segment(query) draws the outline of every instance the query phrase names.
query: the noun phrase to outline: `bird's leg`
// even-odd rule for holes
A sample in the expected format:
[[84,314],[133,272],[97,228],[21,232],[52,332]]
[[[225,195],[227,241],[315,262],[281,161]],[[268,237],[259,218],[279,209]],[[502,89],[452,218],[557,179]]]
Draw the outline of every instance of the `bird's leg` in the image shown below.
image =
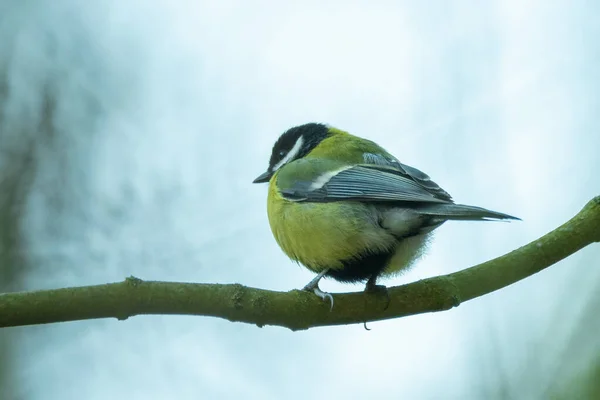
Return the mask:
[[387,310],[391,301],[387,287],[384,285],[376,285],[377,274],[373,274],[369,279],[366,284],[364,291],[368,293],[381,294],[386,296],[386,304],[384,310]]
[[378,285],[376,284],[377,276],[376,274],[373,274],[368,280],[365,287],[365,292],[378,292],[387,291],[387,287],[383,285]]
[[325,269],[322,271],[303,288],[303,290],[312,292],[324,301],[328,299],[330,302],[330,310],[332,310],[334,303],[333,296],[329,293],[321,291],[318,285],[321,279],[330,269]]
[[318,288],[319,281],[323,278],[329,270],[330,269],[325,269],[322,271],[313,279],[306,285],[304,286],[303,290],[310,291],[312,291],[316,288]]

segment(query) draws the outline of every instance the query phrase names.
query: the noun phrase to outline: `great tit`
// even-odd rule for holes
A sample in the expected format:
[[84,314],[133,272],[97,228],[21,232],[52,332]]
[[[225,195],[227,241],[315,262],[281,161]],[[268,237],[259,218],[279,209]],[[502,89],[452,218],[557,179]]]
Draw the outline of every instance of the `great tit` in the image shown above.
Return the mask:
[[267,171],[256,178],[253,183],[269,182],[267,208],[270,227],[277,242],[286,255],[318,275],[304,288],[333,303],[331,295],[320,290],[318,285],[321,278],[327,276],[342,282],[366,282],[365,291],[385,290],[385,286],[376,285],[377,277],[395,274],[410,267],[412,263],[422,255],[432,231],[448,220],[516,220],[513,216],[473,206],[455,204],[449,194],[418,169],[406,165],[375,143],[321,123],[309,123],[286,130],[274,144]]

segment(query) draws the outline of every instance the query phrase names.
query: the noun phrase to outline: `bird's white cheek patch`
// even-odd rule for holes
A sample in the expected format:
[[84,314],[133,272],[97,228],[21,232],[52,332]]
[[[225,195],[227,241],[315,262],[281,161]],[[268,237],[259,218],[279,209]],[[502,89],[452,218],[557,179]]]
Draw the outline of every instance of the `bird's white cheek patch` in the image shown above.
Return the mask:
[[273,172],[277,171],[277,170],[290,161],[296,158],[297,154],[298,155],[302,148],[304,141],[303,137],[301,136],[300,136],[292,148],[273,168]]

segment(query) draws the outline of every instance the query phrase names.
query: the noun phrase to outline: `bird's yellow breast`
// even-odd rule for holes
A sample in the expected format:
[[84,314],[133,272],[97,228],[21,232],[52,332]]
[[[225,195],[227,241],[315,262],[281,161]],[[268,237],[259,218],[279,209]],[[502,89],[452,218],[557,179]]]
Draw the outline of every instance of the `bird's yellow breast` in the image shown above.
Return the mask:
[[271,229],[277,242],[285,253],[292,259],[298,261],[313,271],[318,272],[326,268],[335,269],[342,269],[344,260],[355,258],[362,252],[388,250],[396,244],[393,236],[386,234],[376,222],[371,206],[356,202],[333,202],[329,203],[301,202],[295,202],[284,199],[278,191],[276,183],[277,173],[271,180],[269,185],[268,204],[268,216]]

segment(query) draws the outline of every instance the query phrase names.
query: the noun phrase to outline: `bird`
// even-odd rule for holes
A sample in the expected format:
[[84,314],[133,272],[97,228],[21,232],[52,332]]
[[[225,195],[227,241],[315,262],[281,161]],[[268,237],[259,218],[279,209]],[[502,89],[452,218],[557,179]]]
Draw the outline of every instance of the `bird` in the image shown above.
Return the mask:
[[317,274],[304,288],[324,300],[329,300],[333,310],[333,296],[319,289],[319,282],[324,276],[346,283],[365,283],[365,291],[375,293],[388,290],[385,286],[376,284],[380,277],[390,277],[407,270],[423,255],[430,241],[432,232],[447,221],[520,220],[516,217],[479,207],[455,203],[450,195],[421,170],[402,163],[382,147],[370,140],[359,137],[327,124],[313,122],[293,127],[282,133],[273,146],[267,170],[256,178],[253,183],[269,183],[267,202],[268,221],[275,240],[287,256]]

